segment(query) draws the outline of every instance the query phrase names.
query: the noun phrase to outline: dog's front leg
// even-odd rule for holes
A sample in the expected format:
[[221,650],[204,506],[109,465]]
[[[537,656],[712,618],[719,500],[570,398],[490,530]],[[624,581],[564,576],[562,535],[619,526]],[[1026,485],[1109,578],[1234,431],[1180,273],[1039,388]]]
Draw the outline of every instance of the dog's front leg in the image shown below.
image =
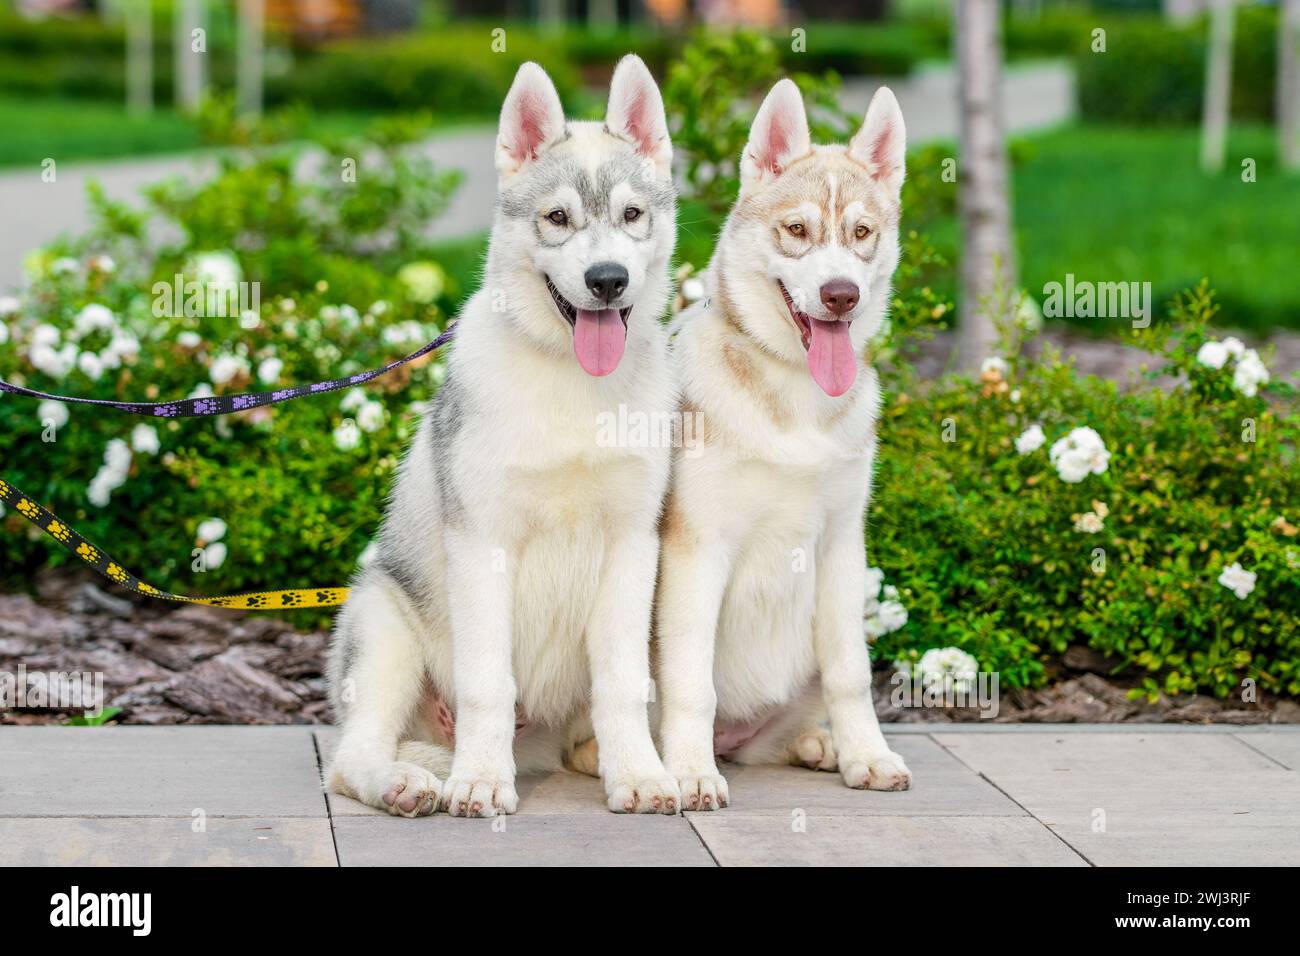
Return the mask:
[[451,772],[444,788],[444,805],[451,814],[461,816],[492,816],[498,813],[513,813],[517,808],[513,746],[515,726],[516,686],[512,671],[512,636],[514,561],[508,549],[496,547],[471,532],[449,532],[446,539],[448,563],[448,600],[452,629],[456,719],[456,744]]
[[592,680],[592,723],[599,749],[599,771],[606,790],[609,808],[616,812],[647,812],[676,813],[680,800],[676,783],[665,771],[650,735],[648,711],[651,683],[648,659],[650,618],[659,543],[653,532],[632,532],[614,541],[608,550],[588,632],[587,641]]
[[712,675],[717,623],[729,572],[729,562],[720,541],[712,548],[682,535],[666,535],[656,611],[659,681],[662,697],[661,737],[666,768],[678,782],[685,810],[711,810],[727,806],[730,801],[728,784],[717,770],[714,737],[717,697]]
[[861,524],[856,516],[846,516],[829,524],[818,569],[814,637],[815,646],[839,769],[847,786],[880,790],[906,790],[910,785],[910,774],[901,757],[890,750],[880,730],[872,698],[871,664],[862,625],[866,585],[866,553]]

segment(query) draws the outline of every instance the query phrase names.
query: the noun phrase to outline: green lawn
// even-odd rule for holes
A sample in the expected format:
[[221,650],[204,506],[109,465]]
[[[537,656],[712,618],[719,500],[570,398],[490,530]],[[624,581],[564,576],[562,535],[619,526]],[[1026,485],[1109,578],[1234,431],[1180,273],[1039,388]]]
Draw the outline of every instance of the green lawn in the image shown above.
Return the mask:
[[[1199,170],[1197,130],[1075,126],[1028,139],[1014,150],[1019,158],[1013,172],[1021,284],[1040,301],[1045,282],[1064,282],[1067,272],[1078,280],[1150,282],[1159,317],[1169,296],[1208,275],[1223,305],[1221,322],[1245,327],[1300,326],[1300,274],[1296,260],[1300,245],[1300,175],[1287,175],[1276,166],[1274,131],[1259,126],[1233,129],[1224,172],[1210,177]],[[939,246],[950,253],[956,249],[958,232],[953,218],[935,222],[929,231]],[[1242,161],[1248,157],[1256,161],[1256,182],[1242,182]],[[1077,320],[1097,327],[1104,319]]]
[[131,117],[121,105],[89,100],[16,98],[0,96],[0,128],[5,132],[0,138],[0,166],[37,165],[47,157],[60,162],[84,159],[98,159],[190,149],[201,145],[198,125],[169,111],[158,111],[147,117]]

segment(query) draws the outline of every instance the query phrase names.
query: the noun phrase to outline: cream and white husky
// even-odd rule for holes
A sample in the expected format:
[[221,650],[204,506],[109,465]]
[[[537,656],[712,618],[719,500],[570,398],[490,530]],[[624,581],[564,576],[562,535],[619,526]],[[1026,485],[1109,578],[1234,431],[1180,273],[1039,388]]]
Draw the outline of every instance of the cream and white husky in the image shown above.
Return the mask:
[[771,91],[756,116],[741,165],[742,187],[706,276],[707,300],[682,318],[673,351],[684,389],[684,412],[698,417],[703,446],[677,455],[662,527],[661,564],[656,605],[656,674],[662,709],[662,752],[667,770],[678,780],[685,809],[712,809],[729,803],[727,784],[716,768],[715,753],[742,763],[790,763],[839,772],[848,787],[893,790],[908,788],[911,773],[880,733],[871,697],[871,669],[862,627],[866,567],[863,525],[872,476],[880,395],[875,371],[864,362],[865,347],[886,314],[899,253],[900,191],[904,176],[905,128],[898,102],[888,89],[879,90],[850,145],[811,145],[803,102],[794,84],[784,79]]
[[417,817],[441,807],[468,817],[516,810],[515,770],[559,769],[567,747],[595,733],[610,810],[675,813],[679,791],[654,750],[647,716],[649,625],[658,553],[657,524],[671,466],[669,447],[610,447],[599,439],[599,421],[623,407],[670,416],[677,400],[660,319],[667,301],[675,225],[670,143],[660,92],[641,60],[628,56],[615,70],[605,122],[566,122],[556,90],[540,66],[522,65],[503,106],[496,155],[500,189],[482,289],[464,306],[448,361],[448,375],[403,462],[372,564],[362,572],[336,626],[329,667],[332,699],[343,733],[327,779],[332,789],[394,814]]

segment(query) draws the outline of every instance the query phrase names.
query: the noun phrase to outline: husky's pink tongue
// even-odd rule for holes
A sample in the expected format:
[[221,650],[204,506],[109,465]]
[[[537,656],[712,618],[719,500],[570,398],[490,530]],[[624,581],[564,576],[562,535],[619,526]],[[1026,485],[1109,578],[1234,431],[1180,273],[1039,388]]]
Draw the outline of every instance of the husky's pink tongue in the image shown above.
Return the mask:
[[842,395],[851,388],[856,378],[857,362],[850,336],[850,322],[829,322],[811,319],[811,340],[808,350],[808,363],[811,374],[820,387],[831,397]]
[[577,309],[574,333],[574,346],[576,355],[582,368],[591,375],[599,377],[608,375],[616,369],[624,353],[626,341],[626,329],[617,309],[608,309],[596,311]]

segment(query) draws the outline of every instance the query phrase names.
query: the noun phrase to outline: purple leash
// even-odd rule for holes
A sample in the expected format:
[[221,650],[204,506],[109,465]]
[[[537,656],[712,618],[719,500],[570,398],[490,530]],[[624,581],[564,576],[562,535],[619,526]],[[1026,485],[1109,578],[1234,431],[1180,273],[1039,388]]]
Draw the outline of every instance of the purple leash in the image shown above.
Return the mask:
[[314,395],[358,385],[376,378],[432,352],[452,339],[457,324],[453,323],[435,339],[415,352],[378,369],[361,373],[345,378],[325,381],[307,386],[296,386],[272,391],[186,399],[172,402],[152,403],[133,403],[72,397],[47,393],[0,381],[0,391],[34,398],[105,407],[135,415],[166,418],[201,417],[225,414],[289,401],[309,395]]

